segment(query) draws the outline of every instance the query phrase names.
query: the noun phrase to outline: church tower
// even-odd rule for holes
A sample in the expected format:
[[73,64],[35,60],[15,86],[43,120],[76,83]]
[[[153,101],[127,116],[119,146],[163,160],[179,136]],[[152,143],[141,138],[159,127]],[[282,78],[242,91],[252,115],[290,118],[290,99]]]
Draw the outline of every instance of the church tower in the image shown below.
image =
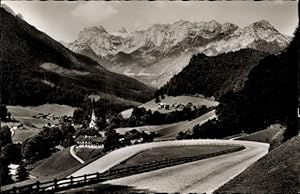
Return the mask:
[[92,111],[91,120],[89,124],[89,128],[92,128],[97,129],[96,123],[96,119],[98,118],[96,118],[94,110]]

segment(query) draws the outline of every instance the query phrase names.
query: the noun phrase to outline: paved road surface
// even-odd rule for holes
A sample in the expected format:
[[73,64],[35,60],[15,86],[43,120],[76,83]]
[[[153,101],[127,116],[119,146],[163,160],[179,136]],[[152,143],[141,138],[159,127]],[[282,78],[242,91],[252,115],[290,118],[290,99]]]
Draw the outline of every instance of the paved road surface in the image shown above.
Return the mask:
[[[208,121],[217,117],[215,111],[216,110],[209,111],[211,112],[206,113],[199,117],[190,121],[183,121],[175,123],[170,124],[158,125],[152,125],[136,127],[134,128],[140,131],[145,131],[143,130],[157,132],[162,136],[155,139],[158,141],[161,140],[171,139],[175,139],[178,133],[182,131],[186,131],[193,128],[197,124],[201,125]],[[128,127],[124,128],[120,128],[114,129],[119,133],[124,134],[128,131],[132,130],[132,127]]]
[[187,121],[179,122],[178,125],[175,125],[168,127],[163,128],[158,131],[161,135],[161,137],[155,139],[159,140],[162,140],[172,138],[176,138],[179,132],[183,131],[183,132],[193,128],[196,125],[201,125],[208,121],[209,120],[211,120],[217,117],[214,109],[211,111],[197,118],[190,121]]
[[246,141],[222,140],[212,140],[206,139],[208,140],[191,140],[169,141],[155,142],[151,143],[141,144],[129,146],[113,151],[109,153],[89,164],[80,169],[72,174],[72,176],[79,176],[85,174],[89,174],[97,172],[104,172],[116,165],[136,154],[142,151],[156,147],[172,146],[183,145],[189,145],[212,144],[241,144],[247,147],[243,152],[237,152],[243,155],[241,156],[247,155],[254,150],[255,156],[260,157],[268,152],[268,144],[259,143]]
[[[122,178],[105,182],[111,184],[132,186],[138,189],[144,189],[156,192],[163,192],[172,193],[176,192],[185,193],[200,193],[205,192],[209,194],[243,171],[249,166],[267,153],[269,145],[267,144],[252,142],[229,140],[215,140],[215,143],[227,143],[224,141],[229,141],[229,143],[234,143],[243,144],[246,148],[244,150],[211,158],[175,166],[153,171]],[[209,141],[214,142],[214,139]]]
[[85,163],[84,160],[83,160],[78,156],[76,154],[75,149],[75,145],[71,146],[69,151],[72,157],[82,164]]

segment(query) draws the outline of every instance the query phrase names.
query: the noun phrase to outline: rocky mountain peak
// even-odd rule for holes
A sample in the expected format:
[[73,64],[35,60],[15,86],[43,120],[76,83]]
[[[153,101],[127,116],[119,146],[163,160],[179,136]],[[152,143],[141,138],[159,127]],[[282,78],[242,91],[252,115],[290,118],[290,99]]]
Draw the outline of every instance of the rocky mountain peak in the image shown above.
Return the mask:
[[270,28],[274,29],[274,27],[268,22],[270,21],[264,20],[259,20],[261,21],[254,22],[254,23],[250,25],[250,27],[257,28]]
[[119,30],[117,31],[120,33],[128,33],[125,27],[124,26]]
[[236,25],[228,22],[227,22],[223,24],[222,27],[221,32],[225,33],[226,32],[232,33],[233,32],[239,28],[240,27]]
[[191,23],[191,22],[184,20],[181,19],[181,20],[174,22],[173,25],[183,25]]
[[207,22],[208,26],[217,27],[221,25],[220,23],[215,20],[210,20],[212,21]]
[[80,31],[84,33],[90,32],[103,33],[107,34],[108,33],[105,28],[101,25],[97,26],[93,26],[85,28],[84,29],[83,31]]
[[[266,20],[261,20],[243,28],[229,22],[222,24],[214,20],[203,22],[194,22],[181,20],[170,24],[155,24],[144,30],[134,31],[127,34],[124,27],[119,32],[109,33],[102,27],[92,27],[84,33],[81,33],[79,38],[71,44],[70,48],[75,51],[79,52],[90,49],[100,58],[107,60],[106,68],[119,73],[130,73],[133,75],[143,75],[147,74],[154,75],[152,79],[157,79],[155,83],[152,83],[153,80],[147,78],[155,87],[160,86],[175,74],[179,72],[188,62],[192,54],[199,53],[203,53],[209,56],[213,56],[232,51],[236,51],[247,48],[251,48],[256,50],[276,53],[285,48],[288,44],[288,39],[280,33]],[[126,53],[126,55],[121,56],[117,53]]]
[[286,37],[277,30],[276,30],[274,26],[273,26],[266,20],[262,20],[255,22],[247,27],[243,28],[244,34],[247,34],[253,38],[254,38],[255,41],[260,40],[262,40],[268,42],[278,42],[275,44],[277,44],[281,47],[286,47],[289,41]]

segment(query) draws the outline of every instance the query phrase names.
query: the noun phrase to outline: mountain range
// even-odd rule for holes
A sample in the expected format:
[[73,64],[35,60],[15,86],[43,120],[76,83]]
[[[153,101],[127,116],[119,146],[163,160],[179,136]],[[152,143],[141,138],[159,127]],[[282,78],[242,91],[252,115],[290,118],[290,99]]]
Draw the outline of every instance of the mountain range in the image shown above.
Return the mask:
[[111,99],[125,99],[129,101],[144,102],[152,98],[154,89],[132,78],[119,74],[108,71],[95,61],[83,55],[72,52],[61,44],[29,24],[18,16],[14,14],[6,7],[0,7],[1,21],[1,38],[0,42],[1,48],[0,62],[1,66],[1,103],[25,105],[36,105],[46,103],[60,103],[78,106],[83,102],[87,95],[94,94]]
[[221,24],[214,20],[207,22],[191,22],[182,20],[171,24],[156,24],[144,30],[129,32],[123,27],[118,32],[110,33],[102,26],[94,26],[83,29],[79,34],[78,39],[73,42],[65,45],[75,52],[89,56],[111,71],[127,75],[135,78],[147,84],[158,88],[162,86],[187,65],[194,54],[202,53],[208,56],[215,56],[220,54],[243,49],[250,48],[271,53],[277,53],[286,48],[291,38],[282,34],[277,30],[266,20],[261,20],[243,28],[231,23],[227,23]]

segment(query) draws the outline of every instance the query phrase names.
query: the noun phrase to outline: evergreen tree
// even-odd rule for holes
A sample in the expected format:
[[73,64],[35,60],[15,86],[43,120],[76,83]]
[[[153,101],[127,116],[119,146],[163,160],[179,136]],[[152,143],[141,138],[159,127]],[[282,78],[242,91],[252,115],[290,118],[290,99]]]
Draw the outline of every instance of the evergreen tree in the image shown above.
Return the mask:
[[155,102],[158,103],[160,102],[160,100],[159,96],[156,96],[155,98]]
[[8,112],[7,108],[4,104],[0,104],[0,117],[1,121],[6,121],[7,112]]
[[11,121],[11,113],[9,111],[7,114],[7,120],[10,121]]
[[4,158],[1,157],[0,160],[0,185],[6,185],[12,183],[13,183],[13,181],[9,172],[8,164],[7,163]]
[[8,126],[4,126],[0,128],[0,147],[3,147],[7,145],[8,144],[12,143],[11,134],[10,128]]
[[28,179],[29,175],[28,170],[27,171],[25,163],[21,162],[21,163],[17,169],[17,177],[16,177],[18,181],[23,181]]
[[105,135],[106,137],[105,141],[104,142],[104,151],[110,151],[121,147],[121,144],[119,140],[120,136],[115,130],[111,129],[107,131]]

